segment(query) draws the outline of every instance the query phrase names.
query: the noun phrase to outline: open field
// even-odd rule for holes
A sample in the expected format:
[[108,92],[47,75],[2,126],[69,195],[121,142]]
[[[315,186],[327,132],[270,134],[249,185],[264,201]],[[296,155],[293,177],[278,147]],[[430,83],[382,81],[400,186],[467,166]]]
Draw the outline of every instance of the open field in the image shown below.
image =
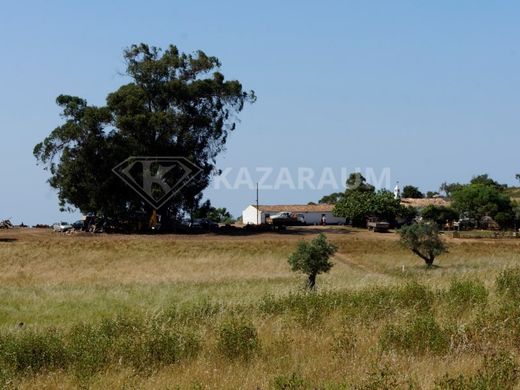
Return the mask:
[[[288,232],[238,236],[200,235],[129,236],[119,235],[59,235],[47,231],[17,230],[0,231],[0,385],[27,388],[76,388],[79,384],[96,388],[369,388],[457,388],[488,380],[489,386],[516,383],[515,365],[520,361],[520,312],[515,287],[520,291],[520,275],[503,272],[520,264],[520,240],[455,240],[447,238],[451,253],[438,258],[439,267],[426,271],[422,261],[401,248],[394,233],[378,234],[347,228],[310,228],[293,229]],[[300,238],[310,239],[323,230],[339,248],[331,273],[318,276],[318,295],[302,293],[303,276],[291,273],[286,260]],[[500,372],[500,378],[490,377],[490,372]],[[501,275],[503,284],[497,287],[497,278]],[[453,377],[442,382],[445,373]]]

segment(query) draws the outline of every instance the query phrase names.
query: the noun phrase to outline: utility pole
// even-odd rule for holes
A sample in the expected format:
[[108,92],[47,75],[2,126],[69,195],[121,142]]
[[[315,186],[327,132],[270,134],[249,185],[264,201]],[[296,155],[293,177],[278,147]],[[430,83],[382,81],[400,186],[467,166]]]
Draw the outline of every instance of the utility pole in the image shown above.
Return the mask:
[[257,181],[256,192],[256,201],[257,219],[257,225],[259,225],[260,224],[259,219],[259,190],[258,183]]

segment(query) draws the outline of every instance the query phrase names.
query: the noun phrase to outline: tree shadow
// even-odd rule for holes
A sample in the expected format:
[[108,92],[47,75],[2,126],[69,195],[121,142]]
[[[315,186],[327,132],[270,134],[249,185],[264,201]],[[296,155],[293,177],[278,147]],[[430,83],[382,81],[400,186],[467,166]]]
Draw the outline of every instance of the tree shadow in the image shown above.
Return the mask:
[[348,229],[334,227],[318,228],[312,228],[314,227],[309,228],[295,229],[289,229],[280,232],[284,234],[298,235],[321,234],[319,233],[330,234],[349,234],[353,232]]
[[13,238],[0,238],[0,243],[3,242],[8,243],[15,242],[19,239]]
[[253,226],[249,227],[222,227],[216,230],[210,232],[217,235],[230,236],[252,236],[266,234],[295,235],[299,236],[319,234],[319,233],[332,234],[347,234],[352,233],[352,231],[344,228],[331,226],[323,228],[309,226],[301,227],[291,227],[279,229],[277,228],[266,226]]

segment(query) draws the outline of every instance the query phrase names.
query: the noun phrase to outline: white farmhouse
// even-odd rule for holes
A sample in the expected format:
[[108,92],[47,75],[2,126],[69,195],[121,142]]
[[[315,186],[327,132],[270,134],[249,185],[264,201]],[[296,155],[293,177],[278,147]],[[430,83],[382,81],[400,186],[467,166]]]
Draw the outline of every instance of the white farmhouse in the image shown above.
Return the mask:
[[281,212],[288,212],[300,215],[302,215],[306,224],[312,225],[319,224],[324,215],[327,224],[345,224],[345,218],[333,216],[332,211],[335,205],[325,204],[317,204],[315,205],[259,205],[257,210],[257,205],[250,205],[242,212],[242,220],[244,224],[253,224],[253,225],[265,223],[266,218]]

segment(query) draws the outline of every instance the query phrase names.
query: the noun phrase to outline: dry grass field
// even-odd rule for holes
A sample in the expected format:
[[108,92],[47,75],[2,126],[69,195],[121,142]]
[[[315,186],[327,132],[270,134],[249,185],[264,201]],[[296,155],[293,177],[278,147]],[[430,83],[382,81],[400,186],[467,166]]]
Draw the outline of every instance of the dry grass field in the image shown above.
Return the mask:
[[[512,388],[517,385],[520,344],[520,274],[509,270],[520,265],[520,240],[448,240],[450,252],[438,259],[437,267],[428,271],[422,262],[399,245],[396,233],[380,234],[347,228],[301,228],[282,233],[231,236],[211,234],[146,236],[63,234],[33,230],[0,230],[0,385],[9,388],[229,388],[260,389],[275,388],[377,389],[382,388]],[[322,230],[339,247],[331,273],[317,277],[318,292],[310,295],[302,290],[304,276],[292,273],[286,260],[299,239],[310,239]]]

